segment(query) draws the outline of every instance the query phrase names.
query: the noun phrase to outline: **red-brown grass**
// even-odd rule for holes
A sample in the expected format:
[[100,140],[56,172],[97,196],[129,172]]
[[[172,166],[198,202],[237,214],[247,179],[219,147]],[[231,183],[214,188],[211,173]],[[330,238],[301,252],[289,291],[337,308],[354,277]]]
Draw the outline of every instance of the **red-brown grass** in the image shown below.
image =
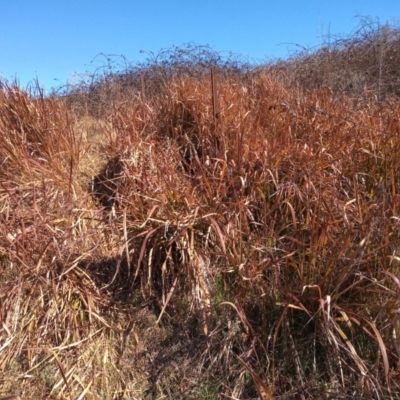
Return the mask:
[[339,99],[329,87],[305,90],[282,81],[281,71],[268,68],[245,71],[220,68],[218,80],[219,116],[215,124],[209,75],[181,72],[153,81],[154,92],[126,91],[116,78],[102,106],[100,115],[89,92],[67,96],[36,96],[4,81],[0,91],[0,178],[1,220],[0,243],[1,269],[0,316],[2,326],[0,365],[2,393],[38,398],[112,398],[116,399],[175,398],[395,398],[399,395],[398,376],[399,348],[395,334],[398,327],[398,268],[400,109],[397,99],[379,99],[342,95]]

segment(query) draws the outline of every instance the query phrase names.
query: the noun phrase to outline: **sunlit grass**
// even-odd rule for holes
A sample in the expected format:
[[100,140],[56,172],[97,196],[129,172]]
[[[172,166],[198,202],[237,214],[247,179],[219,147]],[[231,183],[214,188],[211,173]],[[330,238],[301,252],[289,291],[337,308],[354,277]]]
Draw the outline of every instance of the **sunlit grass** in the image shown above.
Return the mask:
[[4,81],[0,86],[0,242],[1,394],[40,398],[110,398],[119,399],[194,398],[304,398],[387,397],[398,395],[398,361],[400,354],[393,332],[397,329],[398,292],[399,200],[400,105],[397,98],[381,102],[344,95],[339,98],[328,88],[304,90],[285,82],[272,68],[242,72],[229,69],[219,75],[218,97],[220,109],[217,127],[212,116],[209,75],[181,73],[148,83],[146,97],[132,89],[130,96],[116,76],[107,77],[114,86],[98,86],[94,101],[90,91],[63,97],[36,96]]

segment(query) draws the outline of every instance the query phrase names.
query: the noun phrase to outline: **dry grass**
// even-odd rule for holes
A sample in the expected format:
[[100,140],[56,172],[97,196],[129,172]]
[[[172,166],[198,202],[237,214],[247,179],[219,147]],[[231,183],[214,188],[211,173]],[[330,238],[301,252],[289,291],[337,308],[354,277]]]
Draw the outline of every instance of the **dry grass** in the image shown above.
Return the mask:
[[400,95],[400,74],[398,68],[400,60],[399,48],[400,44],[400,30],[398,26],[382,25],[379,21],[368,18],[360,18],[360,24],[350,37],[326,37],[321,48],[312,50],[303,48],[300,52],[296,52],[290,60],[273,64],[271,68],[278,71],[293,83],[309,90],[329,86],[336,96],[347,95],[365,99],[367,102],[372,97],[379,101],[384,101],[387,97]]
[[[90,88],[72,91],[69,96],[38,97],[4,81],[0,88],[0,221],[0,330],[0,396],[14,395],[22,398],[97,399],[222,399],[399,398],[399,350],[394,334],[398,328],[399,198],[400,105],[397,99],[376,99],[342,93],[339,100],[330,87],[300,89],[283,80],[280,69],[245,70],[228,63],[220,66],[218,125],[213,120],[208,64],[189,59],[186,64],[152,64],[153,79],[141,94],[143,68],[125,75],[107,75]],[[125,88],[129,76],[134,79],[130,91]],[[206,52],[208,62],[221,62]]]

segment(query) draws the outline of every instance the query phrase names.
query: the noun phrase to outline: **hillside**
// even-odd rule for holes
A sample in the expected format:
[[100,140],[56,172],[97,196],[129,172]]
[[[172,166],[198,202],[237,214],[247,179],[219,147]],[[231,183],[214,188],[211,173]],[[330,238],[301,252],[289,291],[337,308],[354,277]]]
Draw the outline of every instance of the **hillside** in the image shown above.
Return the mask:
[[[191,45],[162,52],[142,64],[114,69],[115,60],[107,57],[104,70],[96,71],[91,80],[45,97],[39,86],[27,90],[4,80],[0,82],[0,322],[0,397],[14,395],[26,399],[379,399],[400,397],[399,305],[400,118],[399,29],[364,25],[353,37],[332,42],[327,48],[295,54],[288,60],[255,67],[236,57],[225,59],[206,47]],[[210,71],[215,71],[213,95]]]

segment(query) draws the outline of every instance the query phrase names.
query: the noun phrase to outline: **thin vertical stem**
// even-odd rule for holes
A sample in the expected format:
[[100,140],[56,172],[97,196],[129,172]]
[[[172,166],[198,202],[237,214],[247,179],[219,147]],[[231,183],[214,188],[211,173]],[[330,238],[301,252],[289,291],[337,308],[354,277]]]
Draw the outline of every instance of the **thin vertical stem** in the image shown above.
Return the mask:
[[211,75],[212,97],[213,114],[214,130],[214,140],[216,151],[218,146],[217,143],[217,131],[219,115],[218,102],[217,81],[217,74],[216,69],[214,66],[211,70]]

